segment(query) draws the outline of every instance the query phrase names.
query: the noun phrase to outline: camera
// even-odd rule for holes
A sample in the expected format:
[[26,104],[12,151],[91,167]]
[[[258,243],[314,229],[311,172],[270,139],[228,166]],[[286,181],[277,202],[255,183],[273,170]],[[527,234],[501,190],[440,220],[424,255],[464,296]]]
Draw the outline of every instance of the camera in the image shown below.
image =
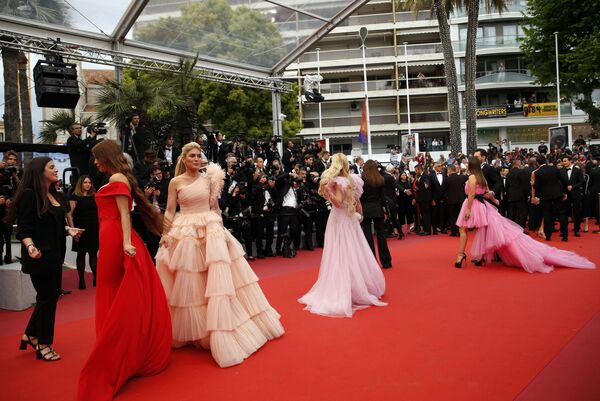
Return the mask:
[[12,174],[16,174],[18,172],[18,168],[15,166],[4,166],[6,167],[2,170],[0,170],[0,173]]
[[152,176],[146,185],[147,189],[148,188],[158,189],[159,185],[159,182],[157,178]]
[[96,122],[87,127],[87,130],[88,134],[92,133],[92,132],[96,134],[98,136],[107,134],[107,130],[106,123],[102,122]]

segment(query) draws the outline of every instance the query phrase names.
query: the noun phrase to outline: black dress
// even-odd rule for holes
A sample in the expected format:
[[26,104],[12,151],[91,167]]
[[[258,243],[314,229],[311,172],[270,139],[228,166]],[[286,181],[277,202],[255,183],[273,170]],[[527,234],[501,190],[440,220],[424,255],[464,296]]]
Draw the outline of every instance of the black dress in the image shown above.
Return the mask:
[[78,241],[73,241],[72,251],[77,252],[86,252],[93,253],[98,251],[99,247],[99,229],[97,209],[94,196],[80,196],[73,194],[70,200],[77,202],[73,214],[73,223],[75,227],[85,229]]

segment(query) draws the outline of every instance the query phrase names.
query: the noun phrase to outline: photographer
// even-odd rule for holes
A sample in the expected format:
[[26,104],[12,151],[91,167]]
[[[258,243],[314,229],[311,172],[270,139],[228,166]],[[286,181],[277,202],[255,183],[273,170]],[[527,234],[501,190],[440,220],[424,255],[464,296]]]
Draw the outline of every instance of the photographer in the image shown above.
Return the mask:
[[[275,207],[275,200],[277,193],[275,186],[277,179],[273,176],[268,177],[262,173],[252,188],[252,206],[253,224],[256,240],[257,257],[261,259],[265,257],[273,256],[272,246],[274,238],[275,215],[274,211]],[[263,239],[265,242],[263,246]]]
[[[301,181],[297,191],[300,207],[298,217],[300,226],[305,238],[305,249],[310,251],[314,250],[313,235],[313,225],[316,225],[315,215],[317,211],[318,205],[321,198],[318,194],[319,178],[319,173],[313,171],[304,177],[307,177]],[[300,242],[300,233],[298,233],[297,237],[296,247],[299,248]],[[317,227],[317,239],[319,236],[319,227]]]
[[168,191],[168,187],[170,179],[164,177],[164,172],[163,170],[166,166],[168,174],[169,167],[166,164],[162,167],[156,164],[152,169],[151,177],[144,186],[144,192],[148,200],[162,213],[164,213],[166,207]]
[[[18,154],[11,150],[4,153],[4,157],[0,164],[0,265],[4,263],[12,263],[12,252],[11,245],[12,225],[6,224],[3,220],[11,204],[11,200],[15,193],[20,182],[18,164]],[[3,259],[2,257],[4,246],[6,246],[6,251]]]
[[224,226],[231,231],[234,236],[238,241],[243,242],[246,253],[246,258],[251,261],[255,259],[253,255],[253,247],[251,215],[252,211],[247,189],[238,184],[234,184],[227,195],[226,206],[224,209]]
[[277,197],[276,208],[278,215],[278,233],[276,243],[276,251],[277,255],[282,255],[282,245],[287,241],[291,249],[293,239],[297,236],[298,222],[297,209],[299,205],[297,193],[298,183],[298,176],[293,169],[289,174],[284,172],[279,175],[276,180]]
[[156,153],[152,150],[146,150],[143,155],[143,159],[139,161],[134,163],[134,174],[138,181],[142,183],[147,182],[150,178],[153,169],[155,165],[158,161],[156,155]]
[[119,137],[122,143],[122,148],[123,152],[128,153],[133,158],[134,162],[140,161],[143,156],[146,149],[146,136],[145,129],[140,124],[140,115],[136,112],[133,113],[125,119],[125,126],[121,128],[120,135]]
[[281,160],[281,157],[279,153],[277,145],[280,140],[279,141],[276,137],[269,143],[269,147],[266,150],[266,155],[268,164],[270,164],[274,161],[277,160]]
[[80,175],[88,175],[90,172],[91,149],[97,142],[96,138],[98,130],[93,126],[88,127],[88,135],[86,139],[82,139],[82,125],[76,122],[71,125],[69,133],[70,135],[66,144],[70,160],[71,167],[77,168],[79,171],[72,175],[75,183]]
[[221,132],[217,132],[208,135],[208,150],[209,154],[208,156],[209,160],[222,166],[225,166],[226,155],[230,152],[230,148],[229,144],[225,143],[223,134]]

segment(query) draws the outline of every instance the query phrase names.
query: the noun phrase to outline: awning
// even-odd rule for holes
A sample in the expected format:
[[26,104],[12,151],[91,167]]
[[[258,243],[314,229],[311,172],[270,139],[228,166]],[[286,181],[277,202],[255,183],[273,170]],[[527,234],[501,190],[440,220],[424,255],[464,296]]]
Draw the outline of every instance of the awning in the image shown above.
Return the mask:
[[[363,67],[349,67],[347,68],[342,68],[332,69],[322,68],[320,71],[322,75],[344,73],[363,72]],[[392,71],[394,67],[391,65],[381,65],[377,66],[368,66],[366,71]],[[315,70],[313,71],[305,70],[301,72],[304,75],[311,74],[315,74],[318,72]]]

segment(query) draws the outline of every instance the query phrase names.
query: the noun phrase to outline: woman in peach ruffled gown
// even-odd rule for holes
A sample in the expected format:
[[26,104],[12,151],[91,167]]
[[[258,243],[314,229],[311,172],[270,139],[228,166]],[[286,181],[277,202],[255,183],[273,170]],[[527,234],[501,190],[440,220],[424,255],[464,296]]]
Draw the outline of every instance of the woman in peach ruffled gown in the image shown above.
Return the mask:
[[[270,340],[282,335],[284,330],[279,320],[279,314],[270,306],[258,284],[258,279],[244,258],[243,248],[223,225],[217,202],[223,185],[224,173],[218,165],[210,164],[205,172],[200,172],[201,150],[199,144],[191,142],[184,146],[176,168],[176,176],[170,183],[161,246],[156,256],[157,268],[166,292],[171,312],[173,331],[173,347],[178,348],[190,344],[210,350],[219,367],[226,367],[238,364]],[[180,205],[180,212],[176,214],[176,205]]]

